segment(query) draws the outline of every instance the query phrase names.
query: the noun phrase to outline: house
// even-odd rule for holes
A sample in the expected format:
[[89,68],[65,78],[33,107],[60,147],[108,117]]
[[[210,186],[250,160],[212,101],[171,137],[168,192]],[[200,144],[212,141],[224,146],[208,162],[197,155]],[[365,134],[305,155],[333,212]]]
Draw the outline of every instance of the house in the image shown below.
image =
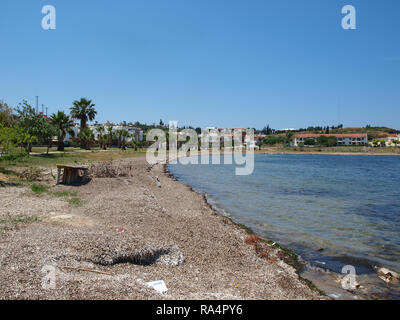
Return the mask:
[[397,136],[392,136],[385,138],[385,145],[388,146],[396,146],[400,145],[400,134]]
[[347,146],[352,145],[367,145],[368,143],[368,135],[365,133],[359,134],[356,133],[352,134],[299,134],[295,135],[294,147],[295,146],[297,146],[301,143],[303,143],[308,139],[314,140],[316,142],[319,136],[336,137],[337,139],[337,145],[343,145]]
[[73,138],[77,138],[80,131],[80,128],[78,124],[75,125],[75,126],[71,128],[74,134],[72,135],[68,132],[66,133],[66,137],[64,139],[65,142],[71,142]]

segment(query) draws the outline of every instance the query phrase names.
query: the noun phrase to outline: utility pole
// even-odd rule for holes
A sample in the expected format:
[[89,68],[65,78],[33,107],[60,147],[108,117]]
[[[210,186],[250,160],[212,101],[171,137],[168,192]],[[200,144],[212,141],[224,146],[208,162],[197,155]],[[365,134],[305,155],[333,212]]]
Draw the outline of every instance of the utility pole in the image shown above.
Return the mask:
[[38,96],[36,96],[36,113],[38,113]]
[[48,115],[48,107],[46,107],[46,118]]
[[44,104],[42,104],[42,115],[44,115]]

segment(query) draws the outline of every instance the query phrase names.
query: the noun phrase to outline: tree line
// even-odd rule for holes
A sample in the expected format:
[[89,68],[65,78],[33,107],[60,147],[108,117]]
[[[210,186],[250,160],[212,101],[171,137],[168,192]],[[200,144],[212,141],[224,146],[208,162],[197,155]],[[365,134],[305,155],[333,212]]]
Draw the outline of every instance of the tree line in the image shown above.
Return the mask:
[[31,152],[33,143],[47,145],[47,154],[52,144],[53,137],[57,137],[57,150],[64,151],[64,139],[68,133],[74,136],[73,128],[75,127],[74,119],[80,120],[80,131],[78,137],[80,140],[81,148],[86,148],[88,142],[94,138],[93,132],[87,127],[88,121],[93,121],[97,113],[91,100],[82,97],[80,100],[74,100],[68,116],[64,111],[58,111],[47,117],[41,113],[38,113],[25,99],[15,108],[10,107],[7,103],[0,101],[0,156],[3,158],[14,158],[23,156]]

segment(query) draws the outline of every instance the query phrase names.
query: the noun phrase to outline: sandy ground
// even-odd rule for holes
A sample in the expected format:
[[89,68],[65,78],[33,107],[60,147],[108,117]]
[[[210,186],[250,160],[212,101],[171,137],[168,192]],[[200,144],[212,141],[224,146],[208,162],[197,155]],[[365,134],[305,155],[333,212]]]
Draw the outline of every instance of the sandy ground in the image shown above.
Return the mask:
[[[55,186],[53,180],[49,191],[37,197],[27,187],[1,187],[0,193],[0,299],[317,299],[324,298],[301,281],[293,268],[280,259],[282,252],[274,247],[257,243],[256,251],[253,244],[246,244],[247,233],[226,218],[218,215],[212,210],[201,195],[170,177],[162,165],[149,167],[144,158],[121,160],[91,168],[95,177],[87,184],[79,187]],[[83,201],[80,206],[72,205],[63,198],[52,195],[56,191],[75,191]],[[162,294],[147,286],[146,282],[164,280],[168,289],[167,294]],[[79,268],[98,271],[102,273],[79,270]]]

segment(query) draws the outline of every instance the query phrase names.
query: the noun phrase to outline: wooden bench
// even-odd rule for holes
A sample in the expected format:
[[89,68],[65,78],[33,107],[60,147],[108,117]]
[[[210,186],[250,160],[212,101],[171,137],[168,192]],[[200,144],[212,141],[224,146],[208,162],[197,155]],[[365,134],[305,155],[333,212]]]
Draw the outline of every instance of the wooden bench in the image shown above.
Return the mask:
[[[67,185],[79,184],[83,182],[87,177],[88,170],[88,166],[70,165],[57,165],[57,185],[61,183]],[[79,173],[82,172],[82,174]],[[61,179],[62,181],[60,182]],[[62,175],[62,179],[61,178]]]

